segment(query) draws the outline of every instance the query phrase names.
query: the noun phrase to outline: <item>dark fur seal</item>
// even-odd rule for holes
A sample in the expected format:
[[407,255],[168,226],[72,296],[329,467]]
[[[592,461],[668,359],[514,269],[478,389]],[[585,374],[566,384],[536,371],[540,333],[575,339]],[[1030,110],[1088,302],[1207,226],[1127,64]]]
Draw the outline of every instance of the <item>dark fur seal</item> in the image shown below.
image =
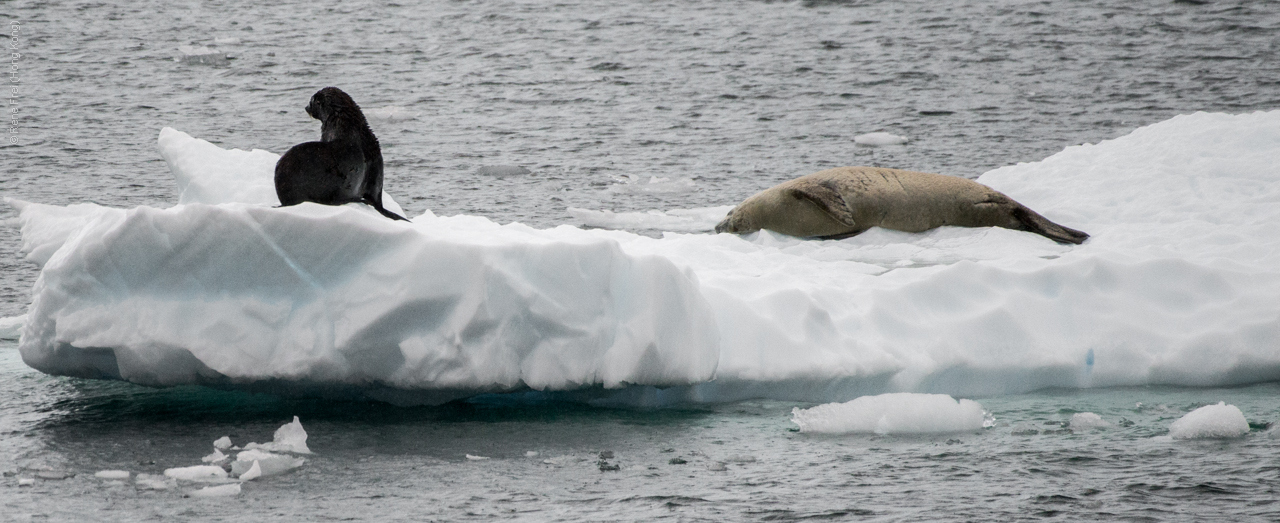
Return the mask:
[[746,233],[764,229],[798,237],[841,238],[853,236],[875,226],[909,232],[919,232],[946,225],[969,227],[993,226],[1036,233],[1062,243],[1080,244],[1090,236],[1086,233],[1058,225],[1005,195],[976,182],[958,177],[893,169],[868,167],[842,167],[818,172],[783,183],[748,198],[732,210],[715,228],[715,232]]
[[383,162],[379,144],[360,109],[349,95],[336,87],[327,87],[314,94],[305,110],[312,117],[322,122],[321,141],[298,144],[288,150],[277,162],[274,179],[277,194],[282,206],[290,206],[306,201],[330,205],[340,205],[353,202],[367,203],[389,218],[408,221],[405,218],[385,209],[382,203]]

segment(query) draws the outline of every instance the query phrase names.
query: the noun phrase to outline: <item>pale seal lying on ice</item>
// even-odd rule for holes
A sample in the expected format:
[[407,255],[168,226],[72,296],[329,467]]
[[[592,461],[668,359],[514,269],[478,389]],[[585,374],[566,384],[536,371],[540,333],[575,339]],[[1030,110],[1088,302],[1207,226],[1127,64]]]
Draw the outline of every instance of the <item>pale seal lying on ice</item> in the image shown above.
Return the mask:
[[811,174],[774,186],[750,197],[737,206],[715,227],[715,231],[743,234],[765,229],[797,237],[844,238],[858,234],[874,226],[909,232],[919,232],[942,226],[984,227],[993,226],[1036,233],[1062,243],[1080,244],[1090,236],[1086,233],[1058,225],[1005,195],[979,183],[960,177],[875,167],[840,167]]

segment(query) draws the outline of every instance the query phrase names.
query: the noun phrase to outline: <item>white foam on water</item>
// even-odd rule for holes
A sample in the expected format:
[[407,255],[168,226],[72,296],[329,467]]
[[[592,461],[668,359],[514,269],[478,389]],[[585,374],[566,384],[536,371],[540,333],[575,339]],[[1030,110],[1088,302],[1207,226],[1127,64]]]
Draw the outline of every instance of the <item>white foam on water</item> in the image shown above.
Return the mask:
[[169,208],[112,209],[89,204],[62,207],[6,200],[19,210],[26,258],[42,266],[20,344],[25,363],[46,373],[167,385],[198,383],[245,387],[265,381],[296,386],[299,393],[347,388],[386,402],[439,402],[480,393],[523,389],[572,390],[603,386],[614,403],[650,405],[763,397],[828,402],[887,392],[936,392],[962,396],[1014,393],[1044,388],[1149,385],[1216,386],[1280,380],[1280,222],[1280,111],[1235,115],[1197,113],[1181,116],[1096,145],[1072,146],[1046,160],[995,169],[978,179],[1058,222],[1093,235],[1083,246],[1064,246],[1033,234],[994,228],[942,228],[920,234],[875,230],[841,241],[798,240],[765,231],[749,235],[665,233],[662,238],[565,226],[542,230],[470,216],[418,216],[410,223],[388,221],[364,205],[275,207],[272,152],[225,150],[168,128],[161,132],[160,149],[179,183],[179,204]]

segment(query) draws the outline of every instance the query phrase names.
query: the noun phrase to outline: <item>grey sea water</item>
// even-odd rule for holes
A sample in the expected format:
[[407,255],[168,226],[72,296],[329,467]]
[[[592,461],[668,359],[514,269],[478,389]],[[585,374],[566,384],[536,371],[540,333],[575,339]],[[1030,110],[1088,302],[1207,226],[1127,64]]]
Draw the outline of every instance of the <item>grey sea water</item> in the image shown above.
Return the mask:
[[[0,7],[13,57],[5,89],[14,140],[0,145],[5,170],[0,195],[48,204],[171,205],[177,194],[154,142],[161,127],[170,126],[225,147],[279,151],[316,137],[319,125],[301,110],[313,91],[331,84],[350,92],[370,116],[386,157],[386,189],[411,213],[474,214],[543,227],[573,222],[568,207],[628,211],[728,205],[781,180],[832,166],[870,164],[974,177],[994,167],[1045,158],[1067,146],[1111,138],[1176,115],[1202,110],[1237,113],[1280,108],[1280,7],[1268,2],[1165,1],[1111,2],[970,1],[966,2],[388,2],[5,2]],[[73,520],[758,520],[1005,520],[1279,521],[1280,445],[1264,429],[1280,416],[1277,384],[1230,389],[1139,389],[1041,392],[1022,396],[977,398],[998,422],[983,432],[923,438],[814,436],[789,432],[792,403],[764,401],[653,410],[604,408],[539,394],[484,397],[431,409],[293,399],[186,388],[164,390],[44,376],[25,367],[11,342],[0,347],[0,519]],[[315,454],[299,472],[248,485],[241,497],[204,500],[103,482],[92,473],[109,468],[148,473],[197,464],[217,437],[262,441],[294,415],[301,416]],[[1220,401],[1238,405],[1256,429],[1242,440],[1164,442],[1169,423],[1198,406]],[[0,317],[24,313],[38,271],[20,257],[18,230],[0,226]],[[1116,428],[1077,434],[1063,432],[1061,423],[1083,410],[1100,414]],[[875,130],[908,136],[906,146],[858,147],[852,137]],[[20,488],[16,480],[39,471],[72,476]],[[669,190],[643,190],[652,178],[690,180]],[[495,175],[486,166],[521,165],[528,174]]]

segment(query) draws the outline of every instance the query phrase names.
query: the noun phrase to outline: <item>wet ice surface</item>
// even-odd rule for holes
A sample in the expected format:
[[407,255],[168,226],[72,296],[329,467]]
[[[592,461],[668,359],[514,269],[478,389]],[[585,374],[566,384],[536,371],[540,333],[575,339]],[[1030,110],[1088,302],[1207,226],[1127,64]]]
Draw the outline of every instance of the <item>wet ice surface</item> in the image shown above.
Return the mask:
[[[296,414],[303,420],[312,452],[303,468],[241,484],[234,511],[285,519],[318,513],[337,520],[432,519],[450,521],[486,519],[555,520],[791,521],[809,518],[904,521],[1037,519],[1059,515],[1067,520],[1202,519],[1231,514],[1242,520],[1274,520],[1280,513],[1275,505],[1277,440],[1269,438],[1264,425],[1279,418],[1277,383],[1234,389],[1141,388],[1041,393],[978,399],[996,420],[992,428],[925,436],[817,435],[791,431],[790,408],[813,405],[766,401],[656,410],[594,408],[535,394],[484,397],[438,407],[400,408],[382,404],[291,400],[197,388],[149,389],[128,384],[47,377],[22,366],[11,344],[0,347],[0,472],[0,509],[18,519],[77,520],[88,514],[109,519],[197,521],[229,516],[227,504],[188,496],[206,484],[180,483],[155,491],[149,482],[167,468],[196,464],[215,439],[227,434],[235,442],[266,439]],[[1168,438],[1170,424],[1195,408],[1220,402],[1238,406],[1254,428],[1242,438],[1186,441]],[[1068,424],[1083,411],[1115,425],[1111,429],[1073,432]],[[93,477],[100,470],[128,470],[139,477],[135,485]],[[35,477],[40,470],[73,476],[60,480]],[[18,486],[20,478],[35,479],[32,486]]]

